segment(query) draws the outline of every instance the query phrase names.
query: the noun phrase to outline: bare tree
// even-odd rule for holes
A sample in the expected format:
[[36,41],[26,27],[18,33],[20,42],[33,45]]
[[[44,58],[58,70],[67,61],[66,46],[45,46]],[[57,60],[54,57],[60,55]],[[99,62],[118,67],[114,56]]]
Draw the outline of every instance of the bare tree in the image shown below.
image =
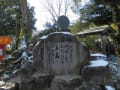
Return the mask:
[[71,7],[73,3],[73,0],[46,0],[46,3],[44,3],[40,0],[39,1],[41,2],[39,3],[43,3],[42,4],[45,8],[50,14],[52,17],[52,19],[55,23],[60,15],[64,15],[67,16],[67,13],[68,11]]

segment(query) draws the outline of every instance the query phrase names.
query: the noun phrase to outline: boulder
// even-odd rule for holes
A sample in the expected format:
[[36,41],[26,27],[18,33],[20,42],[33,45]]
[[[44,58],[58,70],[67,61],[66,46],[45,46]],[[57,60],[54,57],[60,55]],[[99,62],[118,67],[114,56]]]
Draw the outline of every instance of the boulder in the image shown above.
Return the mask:
[[106,82],[106,81],[109,77],[110,74],[109,69],[108,62],[104,60],[98,60],[94,61],[90,61],[88,66],[87,64],[82,70],[82,74],[81,74],[84,80],[89,81],[93,81],[97,83],[97,84],[101,84]]

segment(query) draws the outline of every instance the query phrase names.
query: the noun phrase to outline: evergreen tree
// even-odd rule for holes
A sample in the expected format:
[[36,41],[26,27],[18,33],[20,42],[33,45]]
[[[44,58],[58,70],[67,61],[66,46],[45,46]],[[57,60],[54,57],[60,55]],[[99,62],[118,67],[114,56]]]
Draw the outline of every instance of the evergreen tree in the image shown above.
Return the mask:
[[[21,27],[21,17],[22,19],[21,15],[21,11],[20,4],[19,0],[1,0],[0,3],[0,35],[10,35],[19,36],[20,31]],[[30,9],[30,6],[28,10],[29,12],[29,20],[30,26],[29,24],[30,29],[28,34],[33,32],[31,31],[36,28],[34,27],[35,21],[35,19],[33,15],[36,13],[34,13],[34,9],[32,6]],[[31,38],[31,33],[30,36]]]

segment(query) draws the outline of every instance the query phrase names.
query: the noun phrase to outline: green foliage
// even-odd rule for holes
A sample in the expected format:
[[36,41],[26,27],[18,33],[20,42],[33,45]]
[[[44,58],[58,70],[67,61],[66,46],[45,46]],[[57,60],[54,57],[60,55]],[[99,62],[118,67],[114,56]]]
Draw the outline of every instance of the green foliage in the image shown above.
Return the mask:
[[16,24],[15,17],[17,17],[15,14],[15,8],[14,10],[13,5],[14,7],[16,6],[11,4],[14,4],[12,2],[8,3],[7,2],[6,0],[2,0],[1,2],[0,0],[0,33],[1,31],[0,35],[7,35],[8,33],[12,34],[11,33],[15,34],[15,32],[13,31],[15,28]]
[[94,0],[96,4],[100,4],[98,5],[103,4],[104,4],[104,5],[109,7],[112,12],[112,18],[113,22],[120,22],[119,18],[120,19],[119,13],[120,15],[120,7],[119,9],[120,5],[120,1],[118,0]]
[[90,23],[89,27],[91,28],[95,28],[97,26],[93,23]]
[[70,27],[70,32],[74,34],[82,30],[82,23],[80,22],[78,22],[76,23],[71,26]]
[[[10,35],[19,36],[19,34],[21,27],[21,17],[22,19],[21,15],[21,11],[20,4],[19,0],[0,0],[0,35]],[[33,14],[34,16],[34,9],[33,7],[28,9],[29,15],[29,30],[27,34],[29,35],[30,38],[32,35],[32,30],[35,29],[34,24],[35,24],[35,20]]]
[[35,25],[36,19],[34,18],[35,12],[34,11],[34,7],[28,7],[28,14],[29,12],[28,17],[29,25],[28,29],[30,30],[28,30],[26,35],[27,35],[29,41],[32,37],[33,30],[34,32],[36,29],[34,25]]
[[[119,9],[120,5],[120,1],[114,0],[116,1],[112,0],[90,0],[90,3],[85,5],[85,6],[80,9],[80,13],[81,17],[80,20],[86,22],[91,23],[91,22],[97,25],[101,25],[108,24],[114,22],[120,22],[120,9],[119,11],[120,7]],[[82,1],[80,0],[74,0],[77,6],[81,6],[77,4]]]
[[104,4],[110,6],[110,7],[115,6],[119,6],[120,5],[120,1],[118,0],[94,0],[96,4]]
[[96,46],[95,45],[96,36],[88,36],[87,38],[86,36],[85,42],[88,46],[90,48],[93,50],[94,50]]
[[80,38],[79,40],[85,43],[88,47],[90,49],[94,51],[95,51],[96,47],[95,41],[97,38],[97,36],[93,35],[88,36],[83,38]]
[[76,34],[76,33],[84,30],[89,28],[89,24],[88,23],[84,23],[80,21],[77,22],[70,26],[70,32],[74,34]]
[[[87,4],[83,7],[80,8],[80,20],[75,24],[71,27],[71,31],[72,33],[76,33],[81,31],[85,29],[87,29],[93,27],[99,26],[101,25],[110,24],[112,21],[112,12],[108,7],[101,3],[97,3],[93,2],[93,0],[91,2]],[[81,5],[78,5],[81,0],[75,0],[75,3],[79,6]]]
[[[109,27],[113,33],[107,34],[109,36],[114,40],[114,42],[120,45],[120,25],[119,25],[120,22],[120,0],[89,0],[92,1],[83,7],[82,8],[77,8],[75,9],[80,9],[75,11],[79,11],[80,15],[80,21],[79,23],[76,24],[76,26],[75,25],[71,28],[74,29],[71,31],[75,33],[80,31],[78,30],[81,30],[81,27],[83,26],[79,25],[81,21],[82,23],[83,21],[85,25],[90,27],[93,26],[91,27],[102,25],[106,25],[106,24],[110,25],[112,23],[118,24],[119,26],[119,29],[118,31],[113,30],[111,29],[113,28]],[[95,38],[95,36],[93,39],[93,36],[87,36],[87,37],[83,39],[82,37],[82,40],[90,47],[88,48],[92,48],[92,50],[95,46],[94,47],[95,43],[93,42]],[[74,0],[77,6],[77,7],[81,5],[77,5],[80,4],[81,0]],[[78,24],[79,26],[80,27],[76,27]],[[116,33],[113,32],[115,31]],[[83,28],[82,30],[84,30]]]
[[102,4],[98,5],[94,3],[87,5],[80,10],[81,12],[81,21],[84,21],[89,23],[93,23],[97,25],[103,25],[108,24],[112,22],[112,12],[109,8]]
[[[112,19],[112,23],[120,23],[120,0],[95,0],[95,3],[98,4],[105,4],[103,5],[108,6],[111,11]],[[118,32],[114,34],[110,34],[110,37],[114,39],[113,40],[119,44],[120,44],[120,28],[119,26],[119,31]]]

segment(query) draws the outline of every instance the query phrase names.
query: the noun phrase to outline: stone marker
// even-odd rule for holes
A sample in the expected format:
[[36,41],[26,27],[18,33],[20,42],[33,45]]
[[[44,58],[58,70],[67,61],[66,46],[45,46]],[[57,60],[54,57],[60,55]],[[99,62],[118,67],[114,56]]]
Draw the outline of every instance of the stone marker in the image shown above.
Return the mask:
[[33,50],[33,67],[36,69],[34,70],[42,73],[57,75],[72,74],[78,74],[80,73],[80,69],[88,62],[90,53],[89,55],[89,53],[88,50],[85,45],[79,42],[71,33],[67,32],[56,32],[52,33],[47,36],[42,37],[38,43],[36,45]]

